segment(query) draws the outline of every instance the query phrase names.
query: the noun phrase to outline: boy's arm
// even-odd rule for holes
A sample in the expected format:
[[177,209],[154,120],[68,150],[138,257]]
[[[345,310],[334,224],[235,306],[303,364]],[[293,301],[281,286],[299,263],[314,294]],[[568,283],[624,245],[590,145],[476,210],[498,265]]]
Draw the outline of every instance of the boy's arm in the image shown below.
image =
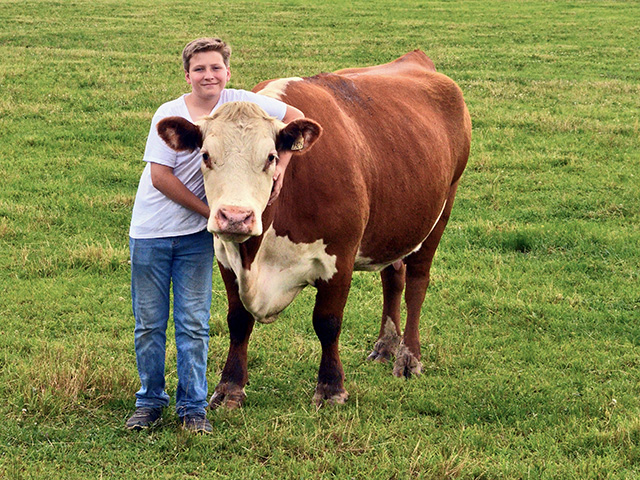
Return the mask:
[[295,107],[291,106],[292,105],[287,105],[287,109],[284,117],[282,121],[285,123],[289,123],[294,120],[299,118],[303,118],[305,117],[304,113]]
[[[268,204],[270,205],[278,196],[283,184],[284,173],[291,158],[292,152],[288,150],[278,152],[279,159],[277,163],[273,179],[275,180]],[[303,112],[293,106],[287,105],[286,113],[282,121],[288,123],[294,120],[305,117]]]
[[209,207],[186,187],[173,173],[173,168],[163,165],[155,163],[150,163],[151,173],[151,178],[153,186],[167,197],[186,208],[200,214],[205,218],[209,218],[210,212]]

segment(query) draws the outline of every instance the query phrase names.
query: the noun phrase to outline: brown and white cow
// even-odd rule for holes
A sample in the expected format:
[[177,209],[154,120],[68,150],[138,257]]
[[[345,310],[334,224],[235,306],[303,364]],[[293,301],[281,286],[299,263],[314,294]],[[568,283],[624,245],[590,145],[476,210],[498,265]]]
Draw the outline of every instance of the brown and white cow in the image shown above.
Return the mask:
[[[164,140],[177,150],[202,148],[206,192],[211,212],[207,228],[215,234],[215,250],[228,295],[230,343],[227,361],[210,403],[213,408],[225,403],[229,409],[240,405],[246,396],[248,343],[255,321],[270,323],[306,285],[313,285],[317,292],[312,324],[323,348],[314,398],[316,404],[344,402],[348,396],[338,349],[343,313],[354,270],[381,270],[384,297],[380,333],[369,359],[383,361],[395,355],[394,375],[408,377],[421,371],[419,329],[420,312],[427,288],[432,260],[450,215],[458,183],[468,159],[472,124],[460,88],[449,78],[436,72],[432,61],[417,49],[390,63],[374,67],[350,69],[311,77],[273,80],[259,84],[253,91],[277,98],[302,110],[309,119],[300,119],[286,125],[270,117],[252,103],[226,103],[212,116],[195,125],[178,118],[165,119],[158,127]],[[293,150],[295,155],[286,169],[282,191],[273,204],[267,206],[278,150]],[[404,288],[407,314],[404,336],[400,324],[401,296]]]

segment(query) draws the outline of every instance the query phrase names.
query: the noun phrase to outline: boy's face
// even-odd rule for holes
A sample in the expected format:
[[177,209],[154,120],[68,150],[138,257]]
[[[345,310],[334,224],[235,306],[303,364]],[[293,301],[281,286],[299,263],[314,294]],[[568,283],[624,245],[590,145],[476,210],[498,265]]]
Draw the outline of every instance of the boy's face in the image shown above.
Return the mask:
[[230,70],[224,63],[222,55],[218,52],[214,51],[198,52],[191,58],[188,72],[184,72],[187,83],[191,85],[193,93],[197,96],[206,99],[218,100],[220,94],[225,87],[230,78]]

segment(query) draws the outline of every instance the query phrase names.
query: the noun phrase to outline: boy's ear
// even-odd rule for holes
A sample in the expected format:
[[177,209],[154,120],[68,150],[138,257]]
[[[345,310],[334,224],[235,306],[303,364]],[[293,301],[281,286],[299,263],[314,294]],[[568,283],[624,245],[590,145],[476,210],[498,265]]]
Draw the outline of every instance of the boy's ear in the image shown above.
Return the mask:
[[276,148],[278,151],[289,150],[295,153],[308,151],[322,134],[322,128],[316,121],[303,118],[292,121],[288,124],[278,133],[276,141]]
[[200,149],[203,143],[203,138],[201,129],[196,125],[181,117],[174,116],[162,119],[157,125],[157,130],[159,135],[172,150],[179,151],[194,151]]

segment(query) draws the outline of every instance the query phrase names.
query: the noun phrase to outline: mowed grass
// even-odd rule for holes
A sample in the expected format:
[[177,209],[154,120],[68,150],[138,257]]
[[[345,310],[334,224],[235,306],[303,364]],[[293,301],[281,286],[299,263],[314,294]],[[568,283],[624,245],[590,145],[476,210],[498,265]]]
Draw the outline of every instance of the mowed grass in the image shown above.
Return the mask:
[[[640,7],[637,2],[598,1],[326,2],[79,1],[4,1],[0,10],[0,160],[0,398],[0,478],[488,478],[634,478],[640,474],[640,194],[639,120],[640,104]],[[350,398],[345,406],[316,409],[310,405],[321,350],[310,323],[315,292],[306,290],[274,325],[257,326],[250,343],[248,400],[242,410],[210,412],[214,435],[190,437],[177,429],[172,409],[152,432],[133,433],[123,430],[138,388],[129,293],[128,225],[150,121],[158,105],[186,91],[178,55],[186,42],[201,35],[220,35],[234,46],[231,87],[250,89],[259,80],[383,63],[418,47],[463,88],[474,124],[472,152],[450,223],[435,260],[421,328],[424,375],[407,381],[393,378],[389,366],[364,361],[376,338],[381,307],[380,277],[372,273],[355,275],[343,325],[341,351]],[[225,288],[215,275],[208,377],[212,392],[224,364],[227,342]],[[169,338],[167,368],[168,392],[176,392],[175,345]]]

